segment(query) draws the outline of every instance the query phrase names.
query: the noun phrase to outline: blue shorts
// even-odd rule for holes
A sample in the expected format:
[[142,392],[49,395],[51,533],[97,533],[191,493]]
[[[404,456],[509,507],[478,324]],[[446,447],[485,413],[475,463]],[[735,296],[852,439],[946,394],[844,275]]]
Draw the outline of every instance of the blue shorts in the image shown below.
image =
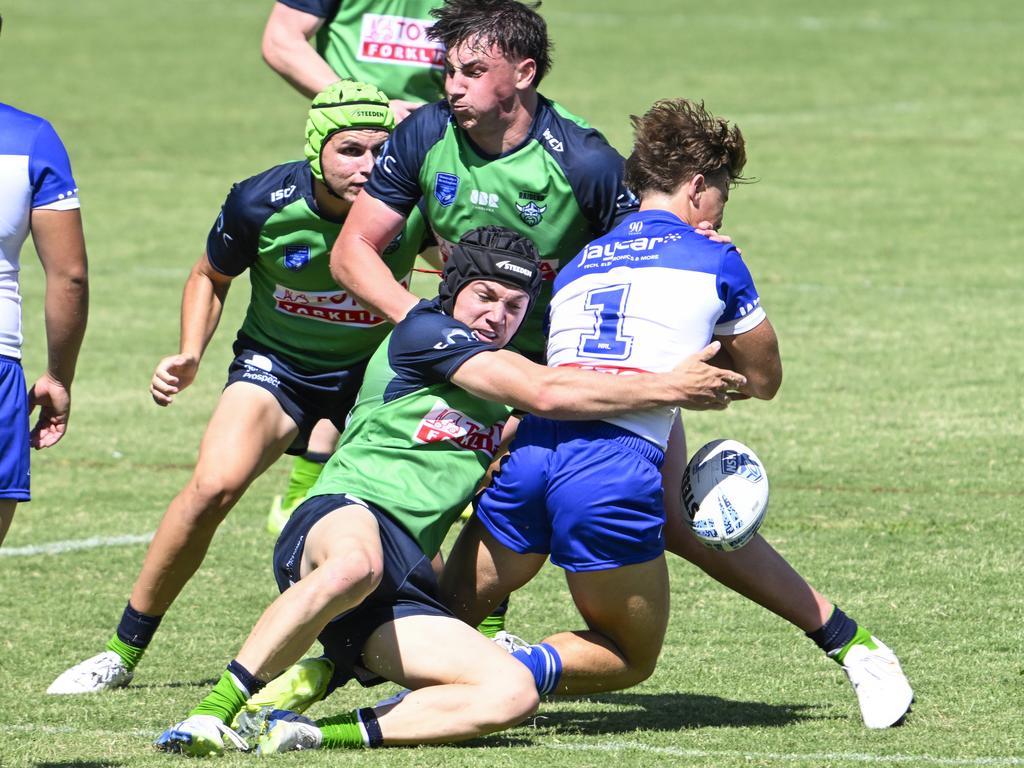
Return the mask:
[[310,434],[316,423],[322,419],[329,419],[339,431],[343,431],[346,418],[353,405],[362,383],[367,361],[362,361],[344,370],[319,373],[305,371],[277,353],[240,334],[233,347],[235,358],[229,367],[226,387],[240,381],[256,385],[271,393],[284,411],[298,426],[300,432],[285,453],[301,456],[306,450]]
[[29,437],[30,431],[26,385],[20,361],[0,354],[0,422],[3,426],[0,430],[0,499],[30,500]]
[[343,494],[310,497],[297,508],[283,530],[274,550],[274,574],[281,592],[299,580],[300,565],[306,537],[311,528],[323,517],[344,506],[358,503],[377,518],[383,550],[383,572],[380,584],[359,606],[333,619],[318,636],[326,654],[336,666],[331,688],[339,687],[355,677],[364,687],[378,684],[384,680],[360,665],[364,645],[371,634],[384,624],[406,616],[419,615],[454,616],[439,600],[437,582],[431,563],[408,533],[385,513],[371,505]]
[[476,515],[489,532],[503,545],[518,553],[550,554],[551,562],[568,571],[591,571],[611,569],[656,559],[664,550],[663,528],[665,517],[660,466],[665,456],[659,447],[625,429],[603,422],[559,422],[528,415],[520,424],[509,455],[504,459],[500,471],[478,501]]

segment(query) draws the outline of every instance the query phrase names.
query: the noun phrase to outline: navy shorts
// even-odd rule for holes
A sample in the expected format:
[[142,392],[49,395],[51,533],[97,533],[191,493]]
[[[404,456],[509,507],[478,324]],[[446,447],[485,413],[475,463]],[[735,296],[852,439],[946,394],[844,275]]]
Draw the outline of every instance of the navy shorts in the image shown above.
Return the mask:
[[0,422],[3,426],[0,430],[0,499],[30,500],[29,439],[30,432],[26,385],[20,361],[0,354]]
[[663,528],[665,517],[660,466],[665,456],[659,447],[629,431],[605,422],[560,422],[529,415],[520,424],[509,455],[504,459],[499,472],[479,500],[476,513],[480,521],[501,544],[518,553],[550,554],[551,562],[569,572],[605,570],[653,560],[664,552]]
[[339,431],[343,431],[346,418],[354,403],[363,379],[367,361],[361,361],[344,370],[321,373],[308,372],[244,335],[240,335],[233,347],[235,358],[229,367],[226,387],[236,382],[246,382],[263,388],[274,396],[286,414],[296,422],[300,432],[285,453],[301,456],[306,450],[310,434],[316,423],[322,419],[329,419]]
[[385,681],[361,665],[362,651],[369,637],[382,625],[403,617],[417,615],[454,616],[439,600],[437,582],[431,563],[410,535],[384,512],[358,499],[342,494],[310,497],[297,508],[283,530],[274,550],[274,574],[281,592],[299,580],[300,567],[305,541],[309,531],[321,518],[342,507],[352,504],[363,506],[377,518],[383,550],[383,571],[380,585],[359,606],[333,619],[320,634],[319,639],[327,656],[336,666],[331,689],[343,685],[354,677],[364,686],[375,685]]

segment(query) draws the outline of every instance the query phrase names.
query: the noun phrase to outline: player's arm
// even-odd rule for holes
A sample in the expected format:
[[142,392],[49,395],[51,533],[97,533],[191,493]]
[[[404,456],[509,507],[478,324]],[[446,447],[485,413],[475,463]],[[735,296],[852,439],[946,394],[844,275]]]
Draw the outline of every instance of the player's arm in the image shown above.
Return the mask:
[[192,268],[184,288],[181,308],[179,353],[163,358],[157,365],[152,378],[150,391],[155,403],[161,406],[170,405],[174,396],[193,382],[203,354],[216,328],[222,313],[224,301],[233,278],[215,270],[205,252]]
[[339,79],[339,74],[334,72],[309,42],[324,22],[323,18],[276,2],[265,26],[261,49],[264,61],[299,92],[310,98]]
[[479,397],[508,404],[517,409],[554,419],[567,420],[583,420],[617,415],[628,411],[665,406],[679,406],[694,410],[722,410],[729,404],[728,390],[742,387],[746,380],[738,373],[709,366],[707,362],[718,352],[719,344],[714,343],[687,359],[671,372],[662,374],[612,375],[566,367],[550,368],[536,364],[511,351],[501,350],[473,356],[464,362],[450,378],[453,383]]
[[768,400],[773,398],[782,383],[782,366],[777,336],[769,320],[765,318],[762,322],[749,331],[736,335],[717,335],[713,337],[721,343],[721,353],[711,362],[716,362],[741,374],[746,378],[746,383],[739,387],[739,391],[751,397]]
[[406,217],[364,191],[358,195],[332,248],[330,259],[330,269],[335,281],[346,288],[363,306],[396,325],[419,300],[396,280],[382,258],[383,251],[402,229]]
[[44,308],[48,363],[46,372],[32,386],[29,393],[30,409],[40,405],[39,418],[32,430],[30,440],[34,448],[49,447],[58,442],[65,432],[70,411],[70,390],[87,321],[88,309],[87,258],[80,209],[69,210],[33,209],[30,224],[33,241],[45,274],[45,291]]

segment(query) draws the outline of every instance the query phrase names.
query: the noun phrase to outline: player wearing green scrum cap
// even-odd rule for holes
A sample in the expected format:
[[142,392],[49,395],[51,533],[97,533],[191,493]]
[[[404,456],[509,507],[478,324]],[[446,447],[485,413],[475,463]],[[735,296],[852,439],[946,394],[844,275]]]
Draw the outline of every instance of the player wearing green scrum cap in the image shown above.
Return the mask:
[[[149,388],[156,405],[166,406],[195,379],[202,355],[216,327],[231,281],[248,269],[252,288],[247,313],[237,336],[226,385],[204,435],[193,476],[168,507],[149,548],[117,630],[104,651],[60,674],[47,691],[54,694],[88,693],[127,685],[163,616],[202,561],[217,526],[255,478],[284,453],[301,454],[313,424],[329,418],[341,429],[360,385],[368,358],[391,329],[383,319],[362,308],[331,276],[327,265],[331,247],[355,198],[369,178],[376,157],[395,123],[385,95],[373,86],[343,80],[324,89],[312,103],[306,129],[306,160],[282,164],[234,185],[209,234],[204,253],[191,269],[182,297],[180,350],[158,362]],[[426,232],[421,218],[414,216],[387,249],[386,259],[393,277],[405,285]]]

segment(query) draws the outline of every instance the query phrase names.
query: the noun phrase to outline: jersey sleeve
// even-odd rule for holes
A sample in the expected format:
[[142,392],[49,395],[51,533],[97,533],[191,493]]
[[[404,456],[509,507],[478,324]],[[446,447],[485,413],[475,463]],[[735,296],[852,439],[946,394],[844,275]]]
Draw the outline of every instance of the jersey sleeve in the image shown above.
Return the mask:
[[443,133],[446,122],[446,113],[441,110],[439,103],[419,108],[399,124],[383,147],[365,189],[368,194],[404,215],[408,215],[422,197],[419,180],[419,174],[426,154]]
[[409,380],[417,379],[424,386],[449,381],[461,365],[472,357],[482,352],[495,351],[494,345],[478,340],[466,325],[440,312],[430,309],[431,304],[425,303],[420,305],[421,311],[413,310],[408,317],[396,326],[391,337],[389,352],[389,363],[402,379]]
[[246,185],[242,183],[233,186],[207,239],[206,249],[209,261],[215,270],[225,275],[234,277],[239,275],[255,262],[258,254],[258,240],[261,223],[253,219],[252,212],[257,209],[251,203]]
[[725,306],[714,328],[714,335],[738,335],[753,329],[766,318],[766,313],[760,305],[760,300],[750,272],[735,247],[729,246],[724,254],[718,274],[718,293]]
[[30,151],[29,168],[29,175],[32,188],[32,201],[31,205],[32,209],[70,210],[79,208],[78,189],[72,174],[69,157],[64,145],[53,127],[46,120],[41,121]]
[[567,170],[579,204],[591,225],[595,236],[603,235],[612,229],[626,217],[639,209],[639,200],[626,186],[624,180],[624,159],[614,148],[610,146],[598,131],[591,129],[582,137],[582,147],[573,156]]
[[340,0],[277,0],[278,4],[313,15],[325,20],[332,19],[337,13],[340,6]]

